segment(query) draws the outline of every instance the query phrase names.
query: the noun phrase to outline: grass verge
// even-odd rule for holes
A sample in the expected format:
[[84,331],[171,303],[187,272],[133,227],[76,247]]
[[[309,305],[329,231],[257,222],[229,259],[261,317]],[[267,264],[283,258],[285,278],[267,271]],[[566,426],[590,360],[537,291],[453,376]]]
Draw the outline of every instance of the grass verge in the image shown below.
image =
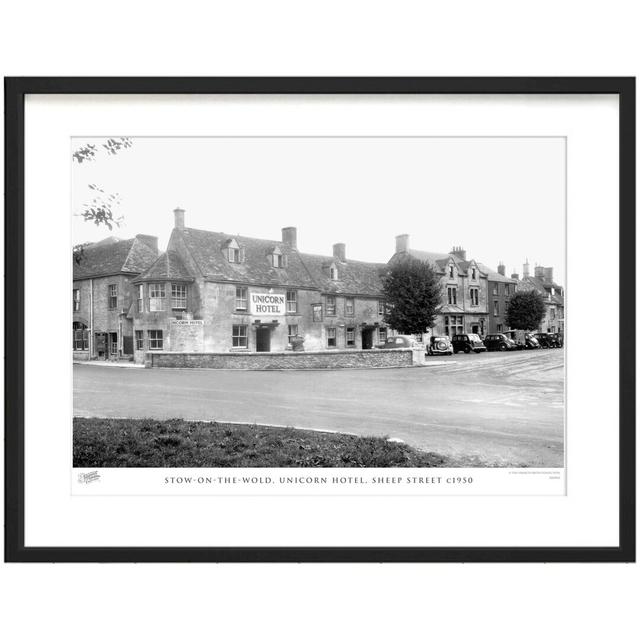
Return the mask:
[[221,423],[192,422],[179,420],[74,418],[73,461],[75,467],[348,467],[449,467],[458,465],[446,457],[429,452],[423,452],[403,443],[390,442],[380,437],[367,437],[255,425],[238,426]]

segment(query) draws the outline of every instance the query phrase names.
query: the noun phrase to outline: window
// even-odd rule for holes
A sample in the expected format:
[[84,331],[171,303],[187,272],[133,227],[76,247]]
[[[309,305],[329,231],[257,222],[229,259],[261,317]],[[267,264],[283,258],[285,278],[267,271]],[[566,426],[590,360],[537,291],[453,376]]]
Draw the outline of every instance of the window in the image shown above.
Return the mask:
[[492,289],[493,295],[498,295],[498,283],[493,283],[493,291]]
[[247,325],[232,325],[232,347],[237,348],[248,348],[247,329]]
[[312,307],[313,321],[316,322],[321,322],[322,320],[322,304],[313,304]]
[[161,311],[163,308],[163,300],[165,296],[165,288],[164,283],[160,284],[149,284],[149,310],[153,312],[154,311]]
[[453,304],[453,305],[457,304],[457,287],[447,287],[448,303],[449,305]]
[[336,335],[336,329],[332,327],[326,329],[327,335],[327,346],[330,347],[335,347],[337,346]]
[[135,340],[136,350],[144,350],[144,334],[142,330],[136,330],[135,333]]
[[141,313],[142,312],[144,311],[144,286],[143,284],[139,284],[138,286],[137,284],[137,311]]
[[109,334],[109,349],[110,355],[117,356],[118,354],[118,334],[114,332]]
[[80,307],[80,290],[78,289],[73,289],[73,311],[75,312],[79,311]]
[[497,332],[500,333],[503,331],[503,325],[501,324],[497,324]]
[[109,284],[108,287],[108,309],[116,309],[118,300],[117,299],[117,284]]
[[84,323],[78,322],[73,322],[73,351],[81,351],[88,350],[88,332],[87,327]]
[[349,347],[354,347],[355,345],[355,328],[353,327],[347,327],[346,330],[346,346]]
[[330,278],[333,280],[337,280],[338,278],[338,271],[335,265],[331,265],[330,270]]
[[504,286],[504,295],[507,296],[511,293],[510,292],[509,284],[505,283]]
[[171,283],[172,309],[187,309],[187,286],[183,284],[177,284]]
[[286,311],[290,313],[297,313],[297,291],[293,290],[288,290],[286,293]]
[[449,278],[453,279],[455,274],[454,270],[454,266],[452,265],[450,265],[449,268]]
[[378,300],[378,315],[382,315],[381,316],[385,314],[385,304],[383,300]]
[[274,252],[271,256],[271,262],[273,267],[278,268],[283,268],[284,266],[284,257],[281,253]]
[[471,276],[472,280],[476,280],[477,275],[477,271],[476,268],[472,268],[472,274]]
[[555,312],[555,308],[550,308],[550,318],[551,320],[555,320],[555,316],[556,316]]
[[247,311],[248,307],[248,289],[245,287],[236,287],[236,298],[235,307],[237,311]]
[[445,335],[450,336],[448,335],[462,334],[464,331],[464,321],[463,316],[445,316],[444,320],[445,322]]
[[292,340],[298,335],[298,325],[296,324],[289,324],[288,327],[288,344],[292,344]]
[[163,330],[148,330],[149,350],[163,350]]
[[379,342],[383,343],[386,342],[387,336],[387,329],[385,328],[379,328],[378,331],[378,336]]
[[336,316],[336,297],[332,295],[328,295],[326,298],[326,316]]
[[470,295],[471,305],[474,306],[478,306],[479,302],[479,289],[477,288],[471,288],[470,291]]
[[349,297],[345,298],[345,315],[348,316],[353,316],[355,311],[355,299],[352,297]]
[[236,247],[232,246],[228,247],[228,261],[231,263],[239,263],[240,261],[240,249]]
[[495,300],[497,301],[494,301],[494,316],[498,316],[499,314],[499,301]]

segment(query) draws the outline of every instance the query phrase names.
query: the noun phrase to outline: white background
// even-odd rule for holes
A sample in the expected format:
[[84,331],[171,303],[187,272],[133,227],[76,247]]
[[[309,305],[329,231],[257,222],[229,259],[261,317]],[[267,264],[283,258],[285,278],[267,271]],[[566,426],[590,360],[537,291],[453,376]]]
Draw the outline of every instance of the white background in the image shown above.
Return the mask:
[[[25,543],[29,546],[190,546],[395,546],[615,546],[618,541],[618,431],[601,431],[617,421],[617,351],[578,349],[592,340],[592,325],[582,319],[592,317],[592,292],[608,290],[608,322],[617,327],[617,270],[591,269],[588,278],[579,277],[593,261],[592,246],[606,246],[612,263],[617,264],[618,113],[616,96],[447,96],[96,96],[30,96],[26,98],[25,137],[26,335],[37,335],[42,329],[41,309],[48,309],[47,330],[60,338],[48,345],[45,358],[39,340],[28,340],[25,349],[25,487]],[[136,486],[136,497],[79,499],[70,495],[71,358],[71,309],[56,287],[41,287],[43,269],[55,282],[71,282],[71,261],[65,251],[50,252],[50,247],[68,247],[70,218],[41,212],[70,211],[70,140],[76,131],[121,131],[126,127],[142,135],[232,135],[262,132],[266,135],[347,135],[432,135],[454,131],[459,135],[567,135],[568,283],[566,300],[567,452],[568,488],[566,497],[547,497],[550,482],[540,476],[541,488],[526,499],[513,497],[513,488],[496,492],[495,480],[487,484],[484,497],[470,495],[460,486],[457,498],[406,497],[355,497],[352,489],[341,500],[311,500],[299,496],[283,499],[247,498],[241,502],[214,496],[191,499],[167,495],[149,501]],[[607,373],[606,379],[584,374],[592,367]],[[602,212],[610,212],[606,226],[600,223]],[[134,476],[150,476],[147,470],[133,470]],[[54,420],[49,406],[56,405]],[[256,521],[270,523],[256,528]]]
[[[510,2],[459,2],[448,12],[444,3],[402,2],[392,3],[366,2],[325,2],[303,7],[300,2],[244,2],[233,12],[219,3],[113,3],[92,8],[86,3],[16,3],[0,17],[4,32],[0,39],[2,70],[5,75],[199,75],[634,75],[638,74],[637,16],[633,15],[634,2],[543,2],[519,7]],[[637,627],[638,567],[634,566],[531,566],[521,565],[489,566],[111,566],[2,566],[2,621],[12,638],[133,638],[365,637],[590,638],[630,636]]]

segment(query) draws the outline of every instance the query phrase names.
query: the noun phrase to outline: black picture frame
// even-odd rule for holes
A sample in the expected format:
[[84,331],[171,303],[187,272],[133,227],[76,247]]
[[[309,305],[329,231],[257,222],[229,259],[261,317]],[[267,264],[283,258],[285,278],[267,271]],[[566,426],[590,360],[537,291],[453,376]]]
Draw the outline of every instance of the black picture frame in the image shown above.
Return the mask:
[[5,495],[5,561],[14,562],[635,562],[635,332],[625,331],[625,349],[619,348],[620,404],[619,429],[619,545],[610,547],[233,547],[130,547],[26,547],[24,539],[24,339],[24,270],[25,266],[24,225],[25,96],[29,94],[489,94],[615,94],[619,97],[620,281],[620,330],[635,325],[635,78],[625,77],[274,77],[5,77]]

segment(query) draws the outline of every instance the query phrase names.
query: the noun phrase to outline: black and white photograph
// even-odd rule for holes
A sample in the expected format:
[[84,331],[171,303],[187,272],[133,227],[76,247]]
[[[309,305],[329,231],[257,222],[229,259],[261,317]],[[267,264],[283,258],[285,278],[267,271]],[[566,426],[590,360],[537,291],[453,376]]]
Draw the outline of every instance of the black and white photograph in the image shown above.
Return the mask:
[[561,136],[465,137],[376,136],[152,137],[112,134],[71,139],[71,212],[73,279],[67,292],[72,310],[73,412],[73,467],[81,469],[116,467],[209,468],[526,468],[559,470],[565,467],[565,359],[566,241],[566,138]]

